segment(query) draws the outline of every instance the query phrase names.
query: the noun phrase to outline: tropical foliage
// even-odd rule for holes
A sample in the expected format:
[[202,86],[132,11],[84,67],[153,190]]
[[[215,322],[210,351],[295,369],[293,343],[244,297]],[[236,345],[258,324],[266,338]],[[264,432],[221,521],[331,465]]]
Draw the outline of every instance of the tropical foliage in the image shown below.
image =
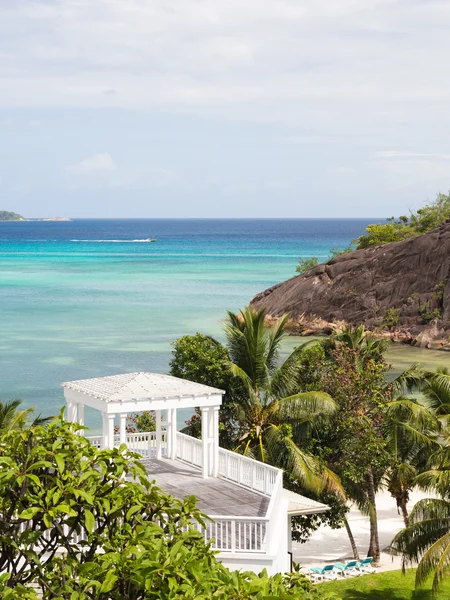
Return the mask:
[[387,223],[370,224],[366,229],[366,234],[361,236],[354,242],[358,249],[399,241],[421,234],[426,233],[437,227],[450,218],[450,195],[445,195],[440,193],[435,200],[408,216],[400,216],[397,220],[394,217],[387,219]]
[[[176,340],[173,344],[172,359],[170,363],[170,375],[186,379],[221,389],[225,392],[221,409],[219,427],[220,445],[225,448],[232,449],[238,436],[239,425],[235,420],[236,408],[240,403],[245,392],[241,384],[232,374],[228,349],[212,337],[198,333],[192,336],[186,335]],[[192,418],[188,422],[184,432],[195,437],[201,437],[201,420],[200,413],[197,409]]]
[[59,419],[46,426],[35,426],[29,429],[9,431],[0,436],[0,596],[7,600],[20,599],[36,600],[38,596],[31,586],[37,584],[42,600],[112,600],[197,599],[288,599],[338,598],[334,594],[311,589],[311,584],[300,574],[268,576],[263,574],[231,572],[218,562],[197,529],[204,524],[205,518],[195,506],[195,497],[179,500],[163,493],[148,480],[144,466],[124,446],[110,450],[99,450],[74,432],[81,426],[67,423]]
[[35,409],[31,408],[25,409],[19,409],[23,401],[16,399],[5,402],[0,402],[0,432],[11,431],[11,430],[22,429],[29,424],[32,426],[42,424],[51,420],[53,417],[41,417],[40,415],[32,420],[30,419]]
[[231,363],[231,372],[242,384],[247,392],[238,408],[237,420],[240,424],[240,434],[235,450],[286,470],[291,480],[300,484],[302,488],[317,492],[331,490],[344,495],[338,479],[311,454],[305,452],[295,438],[300,429],[304,435],[313,429],[314,421],[323,417],[327,418],[335,412],[337,406],[328,394],[318,391],[301,391],[299,384],[300,364],[298,358],[299,351],[295,350],[280,364],[280,345],[285,334],[285,327],[288,315],[282,316],[270,330],[265,327],[265,311],[247,308],[237,314],[228,311],[228,320],[225,326],[225,332]]
[[311,256],[313,257],[303,258],[299,258],[298,263],[296,267],[296,271],[299,275],[313,268],[319,264],[319,261],[317,256]]
[[419,563],[416,573],[416,588],[422,587],[432,574],[433,578],[433,592],[436,593],[442,586],[444,579],[450,575],[450,451],[448,425],[448,420],[450,401],[450,376],[447,369],[441,368],[432,373],[427,373],[421,387],[422,391],[433,414],[440,424],[441,432],[437,449],[430,453],[426,467],[416,474],[414,483],[434,495],[416,503],[406,523],[406,527],[394,537],[392,547],[403,555],[404,569],[411,560]]
[[[392,381],[388,382],[390,366],[384,361],[385,341],[375,338],[360,326],[346,328],[319,344],[324,353],[315,383],[316,389],[327,391],[337,403],[337,410],[328,422],[323,422],[316,432],[310,451],[321,456],[331,470],[339,475],[347,495],[370,519],[370,542],[368,553],[375,561],[379,558],[378,525],[377,521],[376,494],[379,489],[387,487],[393,496],[406,522],[409,493],[415,484],[415,477],[426,464],[427,457],[436,446],[436,437],[441,425],[432,410],[420,404],[416,399],[407,397],[406,393],[420,386],[424,374],[416,364]],[[358,553],[349,525],[344,521],[356,558]],[[306,351],[311,352],[314,346]]]

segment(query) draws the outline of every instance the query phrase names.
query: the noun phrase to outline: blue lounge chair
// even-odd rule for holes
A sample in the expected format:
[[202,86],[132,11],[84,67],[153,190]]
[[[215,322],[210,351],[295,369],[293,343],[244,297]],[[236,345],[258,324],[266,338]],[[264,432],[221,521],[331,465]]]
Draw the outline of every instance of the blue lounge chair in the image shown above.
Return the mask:
[[317,567],[311,567],[309,570],[309,575],[313,581],[326,580],[333,580],[337,579],[338,575],[338,570],[335,569],[334,565],[327,565],[323,568]]
[[328,580],[333,580],[337,579],[338,575],[336,570],[335,569],[334,565],[325,565],[327,566],[323,567],[322,572],[323,579]]
[[308,574],[309,578],[314,582],[317,582],[323,580],[322,568],[316,567],[311,567]]
[[376,572],[376,570],[372,565],[373,558],[372,557],[368,557],[362,561],[359,562],[358,566],[361,572],[364,573],[372,573]]
[[358,568],[358,561],[351,561],[346,564],[340,563],[334,563],[335,569],[344,577],[348,577],[357,576],[361,574],[360,570]]

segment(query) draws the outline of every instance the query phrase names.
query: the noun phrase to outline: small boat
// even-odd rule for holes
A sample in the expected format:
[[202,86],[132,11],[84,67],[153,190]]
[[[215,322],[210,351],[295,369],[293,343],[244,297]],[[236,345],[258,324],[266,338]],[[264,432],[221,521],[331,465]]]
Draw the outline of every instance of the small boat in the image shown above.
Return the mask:
[[152,238],[148,238],[147,240],[146,238],[146,242],[156,242],[156,239]]

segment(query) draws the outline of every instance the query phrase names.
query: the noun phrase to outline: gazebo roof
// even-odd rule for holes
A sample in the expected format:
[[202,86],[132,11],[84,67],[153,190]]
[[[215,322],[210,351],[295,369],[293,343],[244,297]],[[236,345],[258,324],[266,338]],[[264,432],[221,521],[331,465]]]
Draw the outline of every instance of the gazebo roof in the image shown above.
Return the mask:
[[286,489],[283,489],[283,497],[288,500],[288,514],[292,516],[298,515],[322,513],[327,511],[331,508],[324,504],[311,499]]
[[66,382],[61,384],[65,388],[102,401],[108,403],[123,403],[132,402],[182,399],[215,396],[224,394],[223,390],[167,375],[145,372],[132,373]]

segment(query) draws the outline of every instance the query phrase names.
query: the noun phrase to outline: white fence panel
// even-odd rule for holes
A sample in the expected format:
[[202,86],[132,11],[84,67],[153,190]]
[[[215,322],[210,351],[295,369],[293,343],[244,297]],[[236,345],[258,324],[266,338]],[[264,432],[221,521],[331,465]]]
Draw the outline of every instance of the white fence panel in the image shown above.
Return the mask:
[[242,486],[263,494],[270,497],[275,489],[280,470],[271,466],[230,451],[220,448],[219,451],[219,475]]
[[178,459],[198,467],[202,467],[203,463],[202,446],[202,441],[177,431],[177,457]]

